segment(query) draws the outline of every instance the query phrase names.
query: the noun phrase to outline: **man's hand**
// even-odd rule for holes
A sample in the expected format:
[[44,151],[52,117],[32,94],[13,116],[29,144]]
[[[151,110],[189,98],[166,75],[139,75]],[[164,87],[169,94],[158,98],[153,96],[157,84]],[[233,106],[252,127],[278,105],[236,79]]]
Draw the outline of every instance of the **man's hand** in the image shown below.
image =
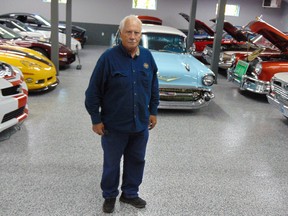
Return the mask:
[[92,127],[92,129],[96,134],[100,135],[104,135],[104,124],[102,123],[98,123],[100,124],[94,124]]
[[148,128],[150,130],[154,128],[157,122],[157,117],[154,115],[150,115],[149,119],[149,123]]

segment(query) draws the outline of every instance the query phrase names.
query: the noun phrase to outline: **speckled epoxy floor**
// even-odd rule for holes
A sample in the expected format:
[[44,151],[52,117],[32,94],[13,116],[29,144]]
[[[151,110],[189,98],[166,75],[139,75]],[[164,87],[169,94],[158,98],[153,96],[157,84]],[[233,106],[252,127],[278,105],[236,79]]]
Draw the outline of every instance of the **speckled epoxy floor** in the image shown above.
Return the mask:
[[[145,174],[139,193],[148,203],[146,208],[139,210],[127,205],[117,202],[115,211],[112,215],[135,216],[215,216],[283,216],[288,214],[288,121],[275,109],[270,106],[265,97],[240,93],[236,86],[226,81],[224,76],[220,74],[218,78],[218,84],[214,86],[216,98],[209,106],[200,110],[188,111],[159,110],[158,126],[151,132],[147,152]],[[0,135],[0,197],[0,216],[94,216],[103,215],[100,182],[102,166],[102,151],[99,137],[92,133],[90,119],[84,107],[84,93],[97,58],[107,47],[87,46],[80,53],[82,66],[82,70],[75,70],[77,63],[73,63],[69,69],[60,71],[60,85],[54,90],[45,94],[29,96],[29,118],[21,125],[20,130],[11,129]]]

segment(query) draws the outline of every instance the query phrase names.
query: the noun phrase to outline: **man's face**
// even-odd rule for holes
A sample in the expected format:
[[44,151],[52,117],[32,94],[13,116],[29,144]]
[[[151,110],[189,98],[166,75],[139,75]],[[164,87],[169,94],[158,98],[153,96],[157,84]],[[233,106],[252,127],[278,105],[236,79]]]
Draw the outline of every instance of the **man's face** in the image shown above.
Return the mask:
[[141,26],[137,21],[132,19],[128,19],[126,22],[122,31],[120,34],[120,36],[122,40],[122,45],[128,50],[132,50],[136,49],[140,41],[141,37]]

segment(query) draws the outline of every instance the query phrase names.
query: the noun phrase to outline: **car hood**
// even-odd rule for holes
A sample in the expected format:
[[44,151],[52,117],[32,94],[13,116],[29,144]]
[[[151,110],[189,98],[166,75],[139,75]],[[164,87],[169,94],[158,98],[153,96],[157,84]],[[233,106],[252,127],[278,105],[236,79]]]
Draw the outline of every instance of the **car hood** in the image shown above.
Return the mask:
[[32,62],[38,61],[50,66],[53,66],[53,63],[47,58],[38,52],[31,49],[26,48],[18,46],[12,45],[6,45],[0,44],[0,53],[11,57],[16,59],[16,58],[29,60]]
[[274,74],[274,77],[278,79],[282,80],[286,82],[288,82],[288,72],[284,72],[284,73],[281,72],[279,73]]
[[[201,29],[205,31],[208,35],[213,36],[214,36],[215,32],[208,26],[203,22],[199,20],[195,19],[195,29],[197,30],[201,30]],[[186,20],[189,22],[190,22],[190,18],[189,15],[188,15],[184,13],[179,13],[179,15],[180,15]]]
[[167,53],[155,51],[151,51],[154,58],[156,62],[158,69],[158,77],[160,86],[169,86],[185,88],[191,88],[191,86],[195,87],[199,87],[203,86],[202,81],[202,77],[206,74],[213,74],[213,72],[203,64],[191,55],[187,54],[183,54]]
[[[224,24],[223,29],[236,40],[239,42],[244,41],[248,41],[248,39],[246,35],[239,29],[230,23],[226,21],[224,21]],[[216,19],[215,18],[210,20],[211,21],[215,23],[216,23]]]
[[253,21],[248,24],[249,28],[254,32],[262,35],[274,45],[278,48],[283,52],[287,52],[288,50],[288,36],[281,31],[267,23],[262,20],[255,20],[257,21]]
[[142,15],[138,15],[137,17],[141,20],[143,24],[149,24],[162,25],[162,20],[160,18],[152,16]]

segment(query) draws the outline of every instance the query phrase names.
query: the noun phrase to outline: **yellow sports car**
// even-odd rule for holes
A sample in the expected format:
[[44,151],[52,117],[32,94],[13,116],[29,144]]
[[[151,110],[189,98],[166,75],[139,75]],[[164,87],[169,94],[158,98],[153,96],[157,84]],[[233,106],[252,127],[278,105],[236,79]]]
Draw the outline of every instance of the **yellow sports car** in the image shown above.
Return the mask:
[[0,44],[0,61],[5,62],[14,66],[18,67],[22,72],[24,76],[24,81],[26,82],[29,92],[45,91],[46,90],[55,88],[59,82],[56,76],[56,69],[53,63],[46,57],[38,52],[31,49],[10,45]]

